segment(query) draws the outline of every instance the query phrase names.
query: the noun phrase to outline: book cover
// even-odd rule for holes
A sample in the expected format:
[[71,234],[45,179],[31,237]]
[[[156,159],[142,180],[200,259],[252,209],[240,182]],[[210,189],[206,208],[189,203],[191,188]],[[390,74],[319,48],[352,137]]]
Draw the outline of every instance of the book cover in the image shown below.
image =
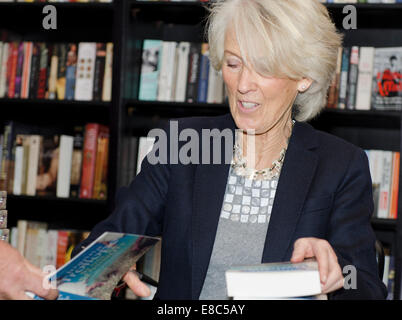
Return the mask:
[[59,149],[60,137],[57,135],[42,136],[42,142],[40,146],[40,150],[37,170],[36,187],[36,194],[42,196],[56,196],[57,177],[59,161]]
[[389,214],[390,206],[390,194],[391,188],[392,166],[392,151],[382,151],[382,160],[383,164],[380,188],[379,201],[378,214],[378,218],[388,218]]
[[160,240],[157,238],[140,235],[105,232],[86,248],[54,273],[49,276],[49,280],[57,283],[57,287],[60,291],[81,296],[105,300],[110,300],[112,292],[121,278],[138,260],[142,256],[153,246]]
[[372,76],[373,68],[375,47],[361,47],[360,50],[359,67],[357,87],[356,97],[356,101],[355,110],[370,110],[371,106],[372,86]]
[[158,93],[157,100],[167,102],[172,101],[174,81],[175,76],[176,58],[176,50],[178,43],[171,41],[163,41],[162,48],[162,52],[160,70],[158,82]]
[[65,98],[68,100],[73,100],[74,98],[75,86],[76,79],[77,59],[77,55],[78,49],[77,44],[73,43],[69,43],[71,44],[68,44],[68,49],[66,65],[66,79]]
[[74,137],[66,135],[61,135],[60,138],[59,164],[57,171],[57,180],[56,195],[57,197],[68,198],[70,194],[71,169],[72,165],[73,149]]
[[374,110],[401,110],[402,102],[402,47],[391,47],[389,48],[376,48],[375,51],[373,73],[372,107]]
[[162,40],[153,40],[147,39],[143,41],[142,59],[141,72],[139,90],[139,100],[150,101],[156,101],[158,96],[158,82],[160,67],[160,61],[163,54],[162,51]]
[[227,292],[229,297],[247,299],[247,297],[273,299],[312,296],[321,294],[321,288],[318,264],[315,260],[311,259],[300,263],[283,262],[279,263],[266,263],[258,265],[233,267],[226,271],[225,276],[226,276]]

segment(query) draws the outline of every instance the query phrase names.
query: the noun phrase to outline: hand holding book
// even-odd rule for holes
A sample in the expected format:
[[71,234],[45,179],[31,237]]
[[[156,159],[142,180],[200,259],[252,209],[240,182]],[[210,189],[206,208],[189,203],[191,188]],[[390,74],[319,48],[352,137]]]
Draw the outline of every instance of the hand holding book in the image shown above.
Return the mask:
[[300,238],[295,242],[291,262],[294,263],[302,262],[305,258],[314,258],[317,260],[320,277],[322,292],[325,294],[342,288],[344,284],[344,279],[340,265],[339,265],[337,257],[332,247],[326,240],[315,238]]
[[136,296],[141,297],[146,297],[150,296],[151,292],[148,286],[143,282],[141,280],[138,273],[134,270],[136,270],[136,265],[135,265],[124,275],[123,280]]

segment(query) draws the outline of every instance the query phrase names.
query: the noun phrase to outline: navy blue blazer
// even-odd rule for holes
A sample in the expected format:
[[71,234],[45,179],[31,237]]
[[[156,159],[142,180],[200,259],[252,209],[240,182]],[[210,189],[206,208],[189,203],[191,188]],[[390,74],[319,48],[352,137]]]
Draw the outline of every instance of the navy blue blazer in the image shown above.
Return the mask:
[[[329,296],[334,299],[382,299],[386,297],[386,289],[378,275],[375,252],[375,236],[370,223],[373,206],[372,186],[367,157],[363,150],[339,138],[313,129],[309,124],[296,122],[290,140],[277,188],[261,262],[290,261],[295,240],[304,237],[314,237],[326,239],[336,252],[340,266],[353,265],[357,268],[357,289],[340,289]],[[205,279],[213,246],[229,171],[229,164],[225,164],[223,159],[220,164],[162,164],[152,165],[145,159],[142,164],[141,171],[128,187],[121,188],[116,195],[116,208],[108,218],[96,225],[89,237],[81,246],[87,245],[105,231],[112,231],[163,236],[159,285],[155,298],[164,299],[198,299]],[[201,129],[235,130],[236,127],[231,114],[216,117],[184,118],[179,120],[179,131],[186,128],[194,129],[201,135]],[[72,253],[78,254],[80,246]],[[220,139],[218,134],[213,139]]]

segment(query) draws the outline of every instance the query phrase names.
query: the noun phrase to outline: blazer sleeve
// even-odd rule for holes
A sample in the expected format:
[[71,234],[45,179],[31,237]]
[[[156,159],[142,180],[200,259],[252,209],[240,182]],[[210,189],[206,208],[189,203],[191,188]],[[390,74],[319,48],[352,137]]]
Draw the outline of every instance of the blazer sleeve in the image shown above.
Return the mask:
[[128,187],[123,187],[118,190],[115,199],[116,207],[110,216],[96,225],[91,232],[88,238],[79,244],[72,252],[73,257],[92,242],[104,232],[108,231],[140,234],[152,236],[161,236],[162,230],[163,214],[168,187],[168,183],[170,174],[170,170],[168,164],[150,164],[146,156],[141,165],[141,170]]
[[[340,266],[343,271],[345,266],[354,266],[356,269],[357,280],[355,289],[345,289],[345,287],[334,292],[329,295],[329,299],[385,299],[387,291],[385,286],[379,277],[376,259],[375,244],[376,237],[371,225],[370,221],[374,206],[372,192],[372,185],[367,156],[364,151],[360,149],[356,149],[345,175],[343,181],[336,192],[334,200],[334,209],[331,214],[329,230],[328,241],[332,246],[337,255]],[[346,280],[353,274],[349,271],[344,274]],[[346,281],[350,285],[354,283]]]

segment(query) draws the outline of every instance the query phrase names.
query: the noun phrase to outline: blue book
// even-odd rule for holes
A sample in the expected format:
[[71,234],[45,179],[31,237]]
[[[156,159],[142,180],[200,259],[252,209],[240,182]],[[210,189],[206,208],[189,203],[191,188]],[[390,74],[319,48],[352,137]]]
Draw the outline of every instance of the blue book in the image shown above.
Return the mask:
[[140,235],[106,232],[97,239],[71,260],[48,277],[50,285],[55,285],[59,291],[59,300],[110,300],[114,289],[120,280],[143,255],[160,240],[159,238]]
[[154,40],[146,39],[143,44],[142,59],[141,72],[139,90],[139,100],[148,101],[156,101],[158,92],[158,81],[160,69],[160,63],[163,52],[162,51],[162,40]]
[[203,43],[201,47],[201,58],[200,69],[198,85],[198,95],[197,102],[203,103],[207,103],[208,89],[209,67],[210,63],[208,54],[209,46],[207,43]]

